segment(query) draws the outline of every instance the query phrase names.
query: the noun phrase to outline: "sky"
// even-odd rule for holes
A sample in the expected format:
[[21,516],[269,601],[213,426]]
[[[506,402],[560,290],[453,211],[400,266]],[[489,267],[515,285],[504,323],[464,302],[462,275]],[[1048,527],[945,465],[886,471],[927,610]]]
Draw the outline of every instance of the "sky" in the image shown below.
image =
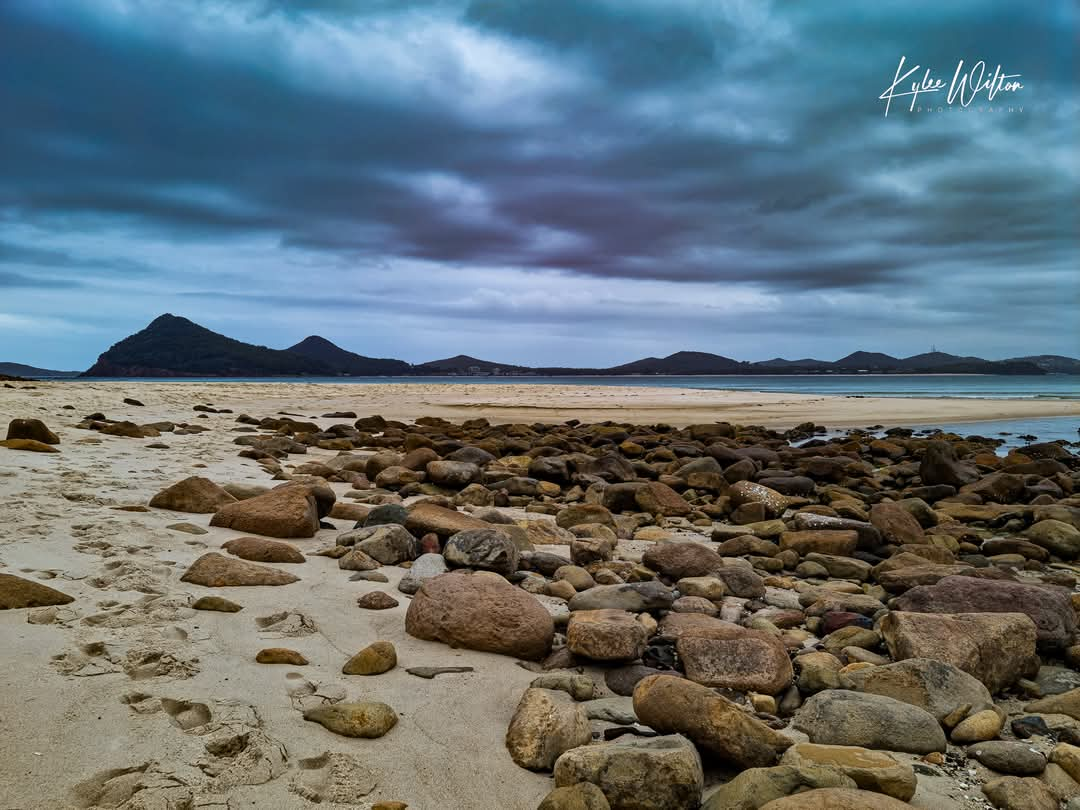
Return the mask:
[[[857,348],[905,356],[931,349],[994,359],[1040,353],[1080,355],[1080,111],[1077,4],[1069,0],[829,0],[354,0],[3,0],[0,4],[0,360],[82,370],[110,345],[167,311],[245,341],[282,348],[316,333],[360,354],[418,362],[463,353],[507,363],[599,367],[687,349],[744,359],[840,357]],[[994,99],[948,104],[945,91],[910,97],[883,99],[901,60],[949,84],[962,59],[961,77],[981,60],[1023,85]]]

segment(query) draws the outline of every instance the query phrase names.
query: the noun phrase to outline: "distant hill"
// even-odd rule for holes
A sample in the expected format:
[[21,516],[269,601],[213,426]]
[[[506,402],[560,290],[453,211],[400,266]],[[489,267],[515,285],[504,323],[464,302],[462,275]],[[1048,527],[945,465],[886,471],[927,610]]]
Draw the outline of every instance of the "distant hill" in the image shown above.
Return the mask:
[[32,377],[74,377],[79,375],[79,371],[63,371],[53,370],[35,367],[19,363],[9,362],[0,362],[0,374],[11,376]]
[[412,373],[412,366],[408,363],[398,360],[366,357],[343,349],[321,336],[310,336],[290,347],[286,351],[307,357],[331,367],[336,373],[354,376],[380,376],[407,375]]
[[1014,363],[1031,363],[1047,373],[1068,374],[1080,374],[1080,360],[1068,357],[1056,355],[1037,355],[1032,356],[1013,358],[1001,362]]
[[[774,359],[750,363],[707,352],[681,351],[661,358],[649,357],[608,368],[554,367],[533,368],[460,355],[413,365],[397,359],[368,357],[343,349],[321,336],[310,336],[283,351],[250,344],[221,335],[181,317],[165,314],[152,321],[146,328],[109,348],[83,376],[216,377],[453,375],[457,376],[548,375],[553,376],[778,374],[879,373],[961,373],[1031,375],[1050,373],[1080,374],[1080,360],[1056,355],[1042,355],[993,361],[935,351],[901,358],[878,352],[856,351],[836,361]],[[14,363],[0,363],[0,375],[40,377],[75,374],[45,370]]]
[[333,370],[319,361],[293,353],[244,343],[209,330],[185,318],[164,314],[153,321],[146,328],[114,345],[100,356],[95,364],[82,375],[86,377],[105,376],[133,377],[236,376],[278,376],[333,375]]
[[652,357],[602,370],[605,374],[648,374],[681,375],[736,373],[746,369],[748,364],[715,354],[701,352],[681,351],[663,358]]
[[453,357],[426,362],[413,367],[413,373],[438,375],[499,374],[510,374],[533,371],[527,367],[489,361],[465,355],[458,355]]

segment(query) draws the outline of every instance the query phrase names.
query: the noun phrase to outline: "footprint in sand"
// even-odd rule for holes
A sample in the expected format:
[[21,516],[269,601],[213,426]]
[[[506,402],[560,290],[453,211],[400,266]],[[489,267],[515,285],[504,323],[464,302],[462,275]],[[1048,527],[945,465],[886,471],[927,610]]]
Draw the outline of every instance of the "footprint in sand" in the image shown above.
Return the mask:
[[291,672],[286,675],[287,682],[286,691],[294,709],[302,712],[312,708],[330,704],[338,703],[346,699],[347,695],[346,689],[343,685],[332,683],[319,683],[306,679],[301,673]]
[[289,784],[290,791],[313,803],[340,804],[350,805],[363,803],[365,797],[373,791],[378,784],[375,773],[363,765],[359,758],[349,754],[334,752],[326,752],[318,756],[298,761],[299,771]]
[[116,559],[104,563],[100,574],[89,579],[89,583],[97,588],[125,591],[136,591],[149,594],[163,594],[167,589],[166,581],[171,571],[169,566],[159,563],[144,563],[129,559]]
[[317,633],[318,627],[313,619],[297,610],[288,610],[262,617],[258,617],[254,620],[261,631],[259,638],[273,638],[296,637]]
[[96,641],[87,643],[67,652],[52,656],[52,665],[62,674],[80,677],[87,677],[122,672],[122,660],[116,652],[109,649],[103,641]]

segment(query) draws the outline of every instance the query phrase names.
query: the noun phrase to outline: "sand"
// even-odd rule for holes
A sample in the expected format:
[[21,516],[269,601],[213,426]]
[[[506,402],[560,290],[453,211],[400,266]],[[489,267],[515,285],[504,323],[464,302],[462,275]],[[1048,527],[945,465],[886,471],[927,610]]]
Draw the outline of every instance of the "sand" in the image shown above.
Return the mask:
[[[0,390],[0,426],[15,417],[39,417],[62,437],[59,454],[0,451],[0,572],[35,578],[75,597],[75,602],[51,612],[0,610],[0,809],[83,807],[72,787],[105,771],[151,765],[166,796],[170,785],[201,782],[230,763],[206,753],[203,735],[177,727],[160,700],[201,703],[224,729],[241,730],[269,756],[278,743],[287,751],[289,770],[269,782],[200,795],[198,809],[315,807],[287,789],[298,761],[330,751],[354,754],[377,782],[367,800],[401,800],[416,808],[531,810],[552,786],[550,777],[516,767],[502,742],[517,700],[534,675],[507,658],[415,640],[403,633],[408,599],[394,588],[402,569],[383,567],[391,583],[349,582],[334,560],[316,556],[289,568],[302,581],[282,587],[206,589],[178,581],[190,562],[238,533],[216,527],[196,536],[165,528],[180,522],[207,528],[210,516],[120,509],[145,504],[156,491],[192,474],[226,482],[271,483],[256,462],[236,457],[234,414],[197,418],[191,407],[203,401],[264,417],[285,410],[309,416],[342,409],[403,419],[424,415],[509,421],[612,419],[683,424],[724,419],[788,426],[810,420],[830,425],[911,422],[1080,413],[1080,403],[876,400],[651,388],[469,385],[145,384],[64,382]],[[387,702],[401,714],[398,726],[380,740],[355,740],[336,736],[300,717],[301,692],[335,693]],[[211,428],[207,433],[143,440],[104,436],[72,427],[82,416],[98,409],[115,419],[196,421]],[[397,645],[399,668],[373,679],[340,675],[340,667],[352,654],[379,638]],[[256,665],[255,652],[270,645],[292,647],[311,660],[307,667]],[[212,592],[244,605],[238,614],[192,611],[188,602]],[[356,596],[382,589],[399,599],[400,607],[378,612],[357,609]],[[423,680],[404,672],[407,666],[464,666],[476,671]],[[946,807],[931,780],[920,780],[920,807]],[[220,776],[223,785],[267,765],[258,757]],[[333,543],[336,531],[322,530],[315,539],[294,541],[305,553]],[[315,450],[289,458],[286,467],[334,454]],[[288,613],[278,626],[261,627],[257,620]],[[121,404],[124,396],[138,397],[146,407]]]

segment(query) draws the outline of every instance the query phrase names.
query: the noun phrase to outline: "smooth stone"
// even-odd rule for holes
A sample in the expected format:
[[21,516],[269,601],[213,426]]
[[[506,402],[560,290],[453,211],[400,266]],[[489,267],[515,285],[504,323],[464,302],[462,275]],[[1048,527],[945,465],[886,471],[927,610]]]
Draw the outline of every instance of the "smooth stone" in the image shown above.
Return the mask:
[[829,745],[844,745],[921,754],[946,751],[946,739],[939,723],[931,714],[919,708],[885,696],[840,690],[827,690],[811,696],[794,715],[793,726],[808,735],[811,742]]
[[370,701],[348,703],[344,702],[316,707],[304,712],[303,716],[305,720],[319,723],[333,733],[348,737],[377,738],[383,736],[396,725],[399,716],[385,703]]
[[277,647],[275,648],[267,648],[259,651],[256,656],[256,662],[263,664],[281,664],[299,666],[307,665],[309,662],[303,655],[296,651],[286,648]]
[[349,659],[342,668],[342,673],[349,675],[362,675],[366,676],[382,674],[394,668],[397,663],[397,656],[393,643],[386,641],[376,641],[363,649]]
[[1025,743],[1008,741],[988,741],[974,744],[967,748],[967,754],[989,768],[1004,774],[1016,776],[1036,776],[1045,770],[1047,763],[1045,756]]
[[217,596],[203,596],[192,603],[191,607],[196,610],[211,611],[234,613],[243,610],[242,606],[223,597]]
[[505,745],[513,761],[520,767],[532,770],[551,770],[557,759],[566,751],[588,744],[591,740],[591,731],[585,710],[564,692],[530,687],[524,693],[509,724],[505,739]]

